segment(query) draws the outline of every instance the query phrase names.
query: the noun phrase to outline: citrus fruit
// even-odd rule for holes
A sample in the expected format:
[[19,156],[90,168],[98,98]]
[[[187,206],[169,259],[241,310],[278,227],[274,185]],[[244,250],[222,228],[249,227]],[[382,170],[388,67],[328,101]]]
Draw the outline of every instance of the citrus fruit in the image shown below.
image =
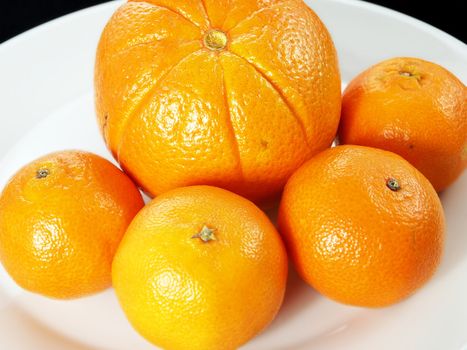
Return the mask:
[[148,193],[154,196],[174,188],[192,185],[209,185],[226,188],[258,203],[277,197],[290,175],[305,161],[318,152],[330,146],[336,134],[340,116],[341,86],[335,49],[328,31],[313,11],[301,0],[233,0],[229,1],[209,0],[149,0],[128,2],[118,9],[108,23],[101,37],[97,53],[95,72],[96,106],[99,124],[108,147],[126,172]]
[[75,298],[98,292],[111,285],[111,265],[114,253],[129,223],[144,204],[140,193],[128,177],[110,162],[93,154],[75,151],[64,151],[43,157],[25,166],[9,181],[0,197],[0,260],[11,277],[23,288],[49,297],[63,299]]
[[173,190],[160,195],[141,211],[131,224],[116,254],[113,264],[113,284],[121,305],[130,322],[145,338],[164,349],[177,350],[201,349],[205,350],[236,349],[266,327],[273,320],[281,305],[284,295],[287,273],[287,256],[279,234],[264,213],[246,199],[222,189],[206,186],[194,186]]
[[304,165],[292,176],[285,188],[279,212],[279,226],[297,270],[304,280],[322,294],[342,303],[359,306],[376,307],[387,306],[408,297],[430,279],[439,263],[443,248],[444,232],[444,215],[440,201],[432,185],[419,171],[398,155],[386,151],[360,146],[341,146],[319,154]]
[[380,63],[370,68],[355,78],[345,90],[343,101],[342,120],[339,131],[339,139],[342,144],[355,144],[385,149],[401,155],[425,175],[431,182],[437,191],[441,191],[451,184],[463,171],[467,165],[467,90],[464,84],[452,74],[439,65],[416,58],[395,58]]

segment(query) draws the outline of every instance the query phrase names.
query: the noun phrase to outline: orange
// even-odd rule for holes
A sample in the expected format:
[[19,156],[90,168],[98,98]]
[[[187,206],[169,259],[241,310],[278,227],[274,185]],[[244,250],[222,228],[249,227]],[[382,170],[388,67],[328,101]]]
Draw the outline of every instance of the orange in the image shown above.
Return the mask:
[[443,248],[444,234],[444,214],[437,194],[429,182],[419,171],[398,155],[386,151],[359,146],[340,146],[320,154],[301,167],[291,178],[285,188],[279,212],[279,226],[297,270],[304,280],[322,294],[342,303],[359,306],[376,307],[386,306],[406,298],[427,282],[434,273],[439,263]]
[[203,0],[149,0],[145,1],[130,1],[117,10],[103,32],[97,52],[95,75],[96,101],[98,120],[108,147],[127,173],[148,193],[155,196],[174,188],[192,185],[211,185],[225,188],[257,202],[266,202],[278,195],[289,177],[302,163],[318,152],[330,146],[335,136],[340,116],[341,88],[336,53],[330,35],[316,14],[301,0]]
[[467,166],[467,90],[464,84],[452,74],[439,65],[416,58],[395,58],[380,63],[363,72],[352,81],[345,91],[343,99],[342,121],[340,126],[339,135],[340,142],[344,144],[355,144],[385,149],[401,155],[425,175],[431,182],[437,191],[441,191],[455,181]]
[[111,265],[114,253],[129,223],[144,204],[140,193],[128,177],[110,162],[93,154],[75,151],[64,151],[43,157],[25,166],[10,180],[0,197],[0,260],[11,277],[23,288],[52,298],[69,299],[96,293],[111,285]]
[[113,265],[113,283],[121,305],[132,325],[147,339],[161,348],[173,350],[234,350],[260,332],[273,320],[281,305],[284,295],[287,273],[287,256],[279,234],[264,213],[246,199],[222,189],[206,186],[193,186],[170,191],[158,197],[141,211],[131,224],[117,252]]

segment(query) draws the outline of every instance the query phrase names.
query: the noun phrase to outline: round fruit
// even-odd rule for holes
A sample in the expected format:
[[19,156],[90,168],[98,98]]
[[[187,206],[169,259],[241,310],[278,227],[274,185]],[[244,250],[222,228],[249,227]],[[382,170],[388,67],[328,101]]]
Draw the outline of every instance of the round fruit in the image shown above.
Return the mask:
[[394,58],[375,65],[354,79],[344,93],[343,101],[342,120],[339,131],[339,139],[342,144],[355,144],[385,149],[401,155],[425,175],[431,182],[437,191],[441,191],[451,184],[463,171],[467,165],[467,89],[461,81],[439,65],[416,58]]
[[195,186],[172,190],[158,197],[138,214],[130,226],[117,252],[113,265],[113,283],[121,305],[131,323],[145,338],[164,349],[177,350],[201,349],[206,350],[234,350],[260,332],[273,320],[281,305],[285,290],[287,271],[287,256],[279,234],[264,213],[246,199],[222,189],[206,186]]
[[437,194],[427,179],[417,170],[398,155],[386,151],[359,146],[341,146],[322,153],[303,165],[291,178],[285,188],[279,212],[279,226],[297,270],[304,280],[321,293],[339,302],[358,306],[377,307],[389,305],[408,297],[430,279],[439,263],[444,241],[444,214]]
[[110,162],[93,154],[75,151],[66,151],[48,155],[25,166],[9,182],[0,197],[0,260],[11,277],[23,288],[49,297],[64,299],[80,297],[101,291],[111,285],[111,263],[117,247],[129,223],[144,204],[140,193],[128,177]]
[[192,185],[211,185],[225,188],[257,202],[266,202],[278,195],[292,173],[313,155],[330,146],[336,134],[340,116],[341,88],[336,53],[330,35],[316,14],[301,0],[233,0],[229,1],[209,0],[149,0],[145,1],[130,1],[117,10],[103,32],[97,52],[95,75],[96,101],[98,120],[107,145],[124,169],[146,192],[155,196],[174,188]]

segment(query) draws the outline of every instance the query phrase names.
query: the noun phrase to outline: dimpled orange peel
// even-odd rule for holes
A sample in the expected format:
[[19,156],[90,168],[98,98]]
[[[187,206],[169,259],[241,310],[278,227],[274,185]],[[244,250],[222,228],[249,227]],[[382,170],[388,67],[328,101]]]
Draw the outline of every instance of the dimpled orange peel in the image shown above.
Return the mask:
[[135,215],[144,205],[141,194],[129,178],[112,163],[94,154],[77,151],[64,151],[45,156],[30,163],[21,169],[7,184],[0,197],[0,261],[13,279],[22,287],[28,290],[51,298],[64,299],[76,298],[96,293],[111,286],[111,266],[114,254],[127,227]]
[[454,182],[467,167],[467,88],[458,78],[444,68],[434,63],[415,58],[403,57],[390,59],[377,64],[359,75],[348,85],[343,98],[342,120],[339,130],[339,139],[342,144],[356,144],[384,149],[398,154],[407,160],[426,176],[437,191],[442,191]]
[[222,189],[206,186],[193,186],[169,191],[157,197],[138,214],[130,226],[117,252],[113,265],[113,283],[121,305],[132,325],[147,339],[163,349],[178,350],[234,350],[262,331],[274,318],[282,304],[287,278],[287,255],[280,236],[265,214],[248,200]]
[[279,226],[295,266],[302,278],[322,294],[342,303],[359,306],[376,307],[391,305],[411,295],[431,278],[439,264],[443,248],[445,226],[444,215],[440,200],[431,184],[419,171],[398,155],[382,150],[359,146],[340,146],[321,153],[302,166],[291,178],[285,188],[279,212]]
[[256,202],[265,202],[279,194],[288,178],[302,163],[318,152],[330,146],[335,136],[340,116],[341,88],[336,52],[328,31],[314,12],[301,0],[149,0],[145,1],[130,1],[118,9],[104,29],[97,52],[95,75],[96,101],[98,120],[107,145],[126,172],[148,193],[154,196],[180,186],[205,184],[226,188]]

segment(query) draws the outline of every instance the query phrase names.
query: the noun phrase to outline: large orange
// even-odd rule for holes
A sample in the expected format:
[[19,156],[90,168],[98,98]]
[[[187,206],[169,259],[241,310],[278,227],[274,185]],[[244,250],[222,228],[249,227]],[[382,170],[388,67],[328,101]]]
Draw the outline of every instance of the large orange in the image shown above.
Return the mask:
[[96,102],[99,123],[108,146],[125,171],[147,192],[153,195],[181,186],[205,184],[223,187],[258,202],[271,198],[280,192],[289,176],[306,160],[316,153],[330,146],[335,136],[340,115],[341,87],[335,48],[328,32],[316,14],[300,0],[149,0],[145,1],[130,1],[117,10],[103,32],[97,53],[95,74]]
[[303,279],[324,295],[346,304],[373,307],[386,306],[409,296],[424,284],[433,274],[439,263],[442,252],[444,236],[444,214],[437,194],[427,179],[416,169],[398,155],[386,151],[359,146],[340,146],[320,154],[301,167],[291,178],[285,188],[279,212],[279,225],[297,269]]
[[9,182],[0,197],[0,260],[11,277],[23,288],[49,297],[66,299],[79,297],[98,292],[111,285],[111,265],[114,254],[127,227],[132,219],[144,204],[137,188],[125,174],[107,160],[89,153],[74,151],[67,151],[52,154],[39,159],[25,166]]
[[280,308],[284,296],[287,273],[287,256],[279,234],[264,213],[249,201],[237,195],[222,189],[206,186],[195,186],[172,190],[158,197],[138,214],[130,226],[117,252],[113,265],[113,283],[121,305],[133,326],[150,341],[164,349],[177,350],[234,350],[253,337],[271,322]]
[[380,148],[399,154],[420,170],[432,183],[437,191],[441,191],[451,184],[463,171],[467,166],[467,89],[459,79],[439,65],[416,58],[395,58],[380,63],[370,68],[355,78],[346,89],[343,100],[342,120],[339,131],[340,142],[344,144],[355,144]]

